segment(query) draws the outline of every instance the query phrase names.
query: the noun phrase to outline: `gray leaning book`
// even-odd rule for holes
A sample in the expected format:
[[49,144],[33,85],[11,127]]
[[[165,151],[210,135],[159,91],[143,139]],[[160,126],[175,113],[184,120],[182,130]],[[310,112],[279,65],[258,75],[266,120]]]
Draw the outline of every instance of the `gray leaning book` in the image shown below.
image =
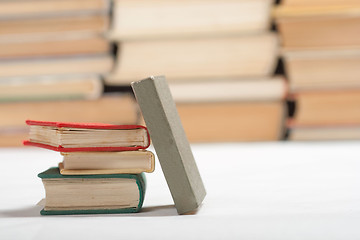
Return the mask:
[[165,77],[161,76],[157,76],[135,82],[131,84],[145,121],[168,185],[170,190],[178,213],[183,214],[188,213],[197,209],[204,199],[206,192],[188,141],[181,123],[175,104],[173,100],[167,83]]

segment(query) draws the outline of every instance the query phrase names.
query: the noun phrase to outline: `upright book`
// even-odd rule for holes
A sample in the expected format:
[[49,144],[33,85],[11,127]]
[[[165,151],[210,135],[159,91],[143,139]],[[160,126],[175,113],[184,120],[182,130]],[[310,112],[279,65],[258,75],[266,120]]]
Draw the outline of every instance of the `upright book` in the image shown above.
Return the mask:
[[132,83],[132,87],[144,117],[146,123],[149,128],[152,140],[163,171],[178,213],[183,214],[196,210],[201,204],[206,195],[206,191],[190,147],[188,142],[168,86],[164,77],[152,77],[144,80]]

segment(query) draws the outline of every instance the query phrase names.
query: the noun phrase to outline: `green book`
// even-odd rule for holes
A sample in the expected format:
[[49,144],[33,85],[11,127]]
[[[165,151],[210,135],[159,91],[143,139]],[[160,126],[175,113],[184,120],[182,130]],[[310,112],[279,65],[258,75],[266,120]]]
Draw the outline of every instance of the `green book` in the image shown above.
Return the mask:
[[60,215],[83,214],[102,214],[125,213],[134,213],[140,211],[144,198],[146,186],[145,174],[115,174],[93,175],[61,175],[58,168],[51,168],[37,175],[42,179],[44,185],[46,196],[46,201],[44,209],[39,212],[43,215]]

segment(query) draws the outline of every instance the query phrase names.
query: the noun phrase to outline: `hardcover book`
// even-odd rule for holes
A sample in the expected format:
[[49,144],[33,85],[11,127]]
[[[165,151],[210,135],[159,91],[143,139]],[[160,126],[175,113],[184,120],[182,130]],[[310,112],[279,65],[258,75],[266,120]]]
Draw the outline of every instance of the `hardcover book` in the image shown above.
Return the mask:
[[43,215],[57,215],[80,214],[98,214],[121,213],[131,213],[138,212],[141,208],[143,203],[146,186],[145,177],[143,174],[112,174],[98,175],[76,176],[67,176],[61,175],[58,168],[51,168],[46,171],[39,174],[38,177],[42,179],[46,194],[46,201],[44,209],[40,213]]
[[108,11],[110,5],[108,0],[45,0],[33,0],[29,1],[0,1],[0,16],[5,19],[31,17],[37,17],[65,15],[78,14],[97,14],[104,13]]
[[329,49],[325,50],[323,49],[284,51],[284,56],[287,74],[290,85],[291,91],[296,92],[300,91],[328,89],[334,89],[351,88],[355,87],[359,88],[360,84],[359,78],[360,72],[360,50],[359,46],[354,48],[340,49]]
[[146,149],[150,144],[150,138],[146,127],[139,125],[119,125],[95,123],[76,123],[54,122],[39,121],[27,120],[26,122],[30,127],[29,140],[23,142],[26,145],[41,147],[56,151],[65,152],[90,151],[120,151]]
[[11,59],[4,59],[0,60],[0,76],[5,78],[10,77],[41,76],[49,75],[72,74],[103,74],[107,73],[112,69],[114,60],[110,54],[93,54],[89,55],[69,56],[55,57],[41,58],[41,57],[30,59],[17,59],[19,60]]
[[294,95],[296,102],[296,110],[294,118],[294,124],[303,126],[306,125],[321,125],[325,126],[338,125],[360,125],[360,88],[353,88],[351,89],[320,91],[315,91],[299,92]]
[[272,0],[243,0],[239,1],[229,0],[203,0],[199,1],[155,0],[114,0],[114,20],[112,26],[111,37],[116,40],[133,39],[158,38],[171,36],[182,37],[192,37],[196,35],[211,36],[217,36],[220,34],[257,33],[265,30],[270,26],[270,12],[272,4]]
[[58,36],[33,38],[20,38],[16,40],[11,39],[7,40],[0,40],[0,58],[18,58],[41,57],[47,57],[51,56],[55,57],[59,56],[73,56],[85,54],[105,54],[109,52],[111,48],[108,40],[100,36],[95,35],[69,34],[58,34]]
[[101,98],[92,100],[70,100],[48,101],[32,101],[4,102],[0,104],[0,111],[3,115],[0,119],[0,132],[1,132],[11,129],[26,130],[28,133],[28,128],[24,120],[27,119],[41,119],[45,121],[76,122],[102,122],[114,124],[129,125],[138,124],[139,118],[139,111],[133,97],[128,94],[104,94]]
[[132,87],[148,128],[159,160],[176,207],[178,213],[183,214],[191,212],[195,210],[199,207],[206,195],[206,191],[198,169],[189,144],[188,142],[168,86],[165,77],[152,77],[144,80],[132,83]]
[[62,152],[63,157],[63,162],[59,164],[60,172],[63,175],[78,175],[101,174],[136,174],[144,172],[150,173],[154,171],[155,163],[155,158],[153,152],[142,150],[137,151],[130,151],[108,152]]
[[177,103],[177,108],[189,141],[193,143],[198,142],[213,142],[266,141],[276,141],[282,139],[284,132],[284,121],[287,111],[284,101],[278,101],[258,102],[244,102],[240,101],[228,102],[212,102],[206,103],[202,102],[182,103]]
[[272,75],[274,71],[277,60],[278,50],[278,39],[276,35],[272,33],[263,33],[261,34],[256,34],[236,36],[224,36],[209,38],[202,37],[171,39],[132,41],[122,41],[119,45],[121,52],[117,57],[116,65],[113,72],[105,78],[106,83],[112,85],[128,85],[132,82],[142,78],[150,73],[155,75],[160,74],[164,74],[169,82],[181,81],[197,79],[209,79],[251,77],[263,77]]
[[101,34],[107,31],[109,24],[109,18],[107,14],[78,14],[74,15],[64,16],[54,15],[51,17],[41,18],[17,18],[4,21],[0,21],[0,39],[8,39],[31,38],[55,36],[61,34],[74,34],[78,33],[85,34]]
[[273,77],[253,78],[245,78],[223,79],[207,81],[198,80],[170,83],[169,85],[171,93],[176,103],[196,103],[233,102],[242,101],[246,102],[253,101],[259,102],[264,101],[271,101],[282,100],[286,97],[287,91],[287,84],[285,80],[282,76],[277,76]]
[[359,2],[349,5],[344,4],[341,0],[336,5],[308,6],[296,6],[281,5],[275,9],[275,15],[277,23],[277,27],[280,33],[283,47],[290,49],[319,48],[353,47],[360,45],[360,33],[359,29],[360,19],[360,6]]
[[298,125],[292,121],[288,121],[289,133],[289,140],[298,141],[313,141],[336,140],[360,140],[360,124],[341,124],[325,125],[321,124],[315,125]]
[[6,78],[0,78],[0,102],[11,102],[34,101],[68,100],[77,99],[97,99],[101,97],[103,90],[103,85],[100,76],[95,74],[74,74],[72,75],[60,75],[40,76],[28,77]]

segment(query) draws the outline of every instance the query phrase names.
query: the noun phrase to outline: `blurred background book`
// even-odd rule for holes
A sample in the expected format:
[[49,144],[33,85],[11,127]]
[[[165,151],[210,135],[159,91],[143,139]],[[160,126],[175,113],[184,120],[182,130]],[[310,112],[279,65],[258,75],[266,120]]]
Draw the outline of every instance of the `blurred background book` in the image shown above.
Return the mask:
[[275,9],[274,13],[277,25],[282,42],[282,53],[284,57],[287,75],[290,87],[290,96],[295,102],[295,114],[287,123],[290,130],[289,136],[291,140],[327,140],[350,139],[359,139],[360,109],[360,33],[360,2],[352,0],[337,1],[329,0],[316,0],[312,1],[294,0],[284,0],[282,4]]
[[114,70],[104,81],[110,85],[127,85],[132,81],[145,78],[149,75],[165,75],[173,93],[183,125],[190,141],[196,142],[243,141],[259,141],[278,140],[282,138],[284,129],[283,125],[286,113],[285,103],[286,87],[284,78],[274,76],[278,60],[279,43],[277,34],[271,31],[271,12],[274,2],[269,0],[227,0],[219,1],[209,0],[199,1],[195,0],[181,1],[170,0],[148,1],[141,0],[131,1],[115,0],[114,5],[114,20],[109,36],[118,46],[118,52]]
[[281,1],[263,0],[29,0],[0,1],[0,110],[2,114],[0,121],[0,146],[20,146],[27,133],[26,119],[80,122],[97,122],[119,124],[137,124],[143,121],[130,87],[131,82],[146,78],[151,75],[165,75],[168,81],[186,132],[191,142],[214,142],[247,141],[360,139],[360,2],[353,0],[338,1],[332,0],[285,0]]

